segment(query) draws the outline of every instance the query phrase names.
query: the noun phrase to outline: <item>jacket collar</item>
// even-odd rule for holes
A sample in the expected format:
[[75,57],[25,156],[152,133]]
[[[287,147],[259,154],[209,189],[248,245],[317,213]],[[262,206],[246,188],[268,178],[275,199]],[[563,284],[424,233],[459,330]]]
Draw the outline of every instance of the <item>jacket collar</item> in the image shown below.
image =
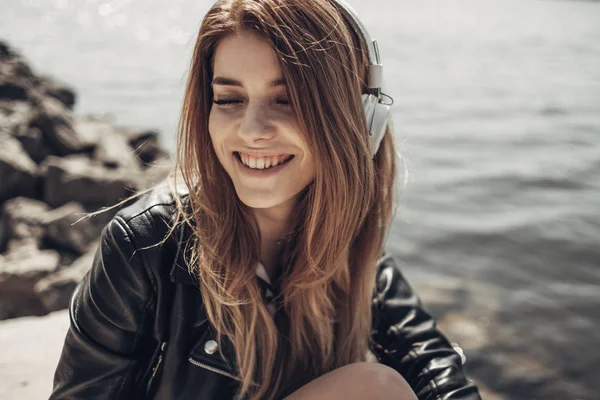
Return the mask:
[[[198,286],[197,279],[196,277],[189,273],[188,267],[185,261],[184,252],[185,246],[185,239],[191,233],[188,226],[186,225],[179,230],[176,241],[176,250],[173,264],[170,271],[170,281],[177,284],[188,284]],[[259,283],[263,287],[264,287],[273,293],[273,287],[265,270],[263,265],[259,262],[256,273]]]

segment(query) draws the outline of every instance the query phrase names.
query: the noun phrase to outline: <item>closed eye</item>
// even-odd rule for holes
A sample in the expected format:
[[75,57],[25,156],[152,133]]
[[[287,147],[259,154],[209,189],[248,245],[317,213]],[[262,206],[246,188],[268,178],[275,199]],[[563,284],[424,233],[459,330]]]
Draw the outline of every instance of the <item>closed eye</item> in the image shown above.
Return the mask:
[[[240,100],[218,100],[214,99],[212,103],[219,105],[229,105],[243,102]],[[288,106],[290,102],[286,99],[278,99],[277,98],[276,103],[281,105]]]
[[239,100],[213,100],[213,103],[219,105],[225,105],[237,103],[242,102]]

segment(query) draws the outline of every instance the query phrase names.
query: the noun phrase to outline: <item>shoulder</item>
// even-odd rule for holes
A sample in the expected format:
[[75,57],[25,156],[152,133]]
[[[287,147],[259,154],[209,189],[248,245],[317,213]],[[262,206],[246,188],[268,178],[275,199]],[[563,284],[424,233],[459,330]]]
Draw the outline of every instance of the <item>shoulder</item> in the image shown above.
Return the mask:
[[144,247],[153,245],[163,240],[166,236],[174,224],[177,211],[177,200],[186,203],[189,192],[185,186],[174,187],[174,185],[170,185],[165,181],[147,192],[134,199],[127,205],[118,211],[111,220],[108,226],[113,225],[122,226],[139,247]]
[[188,191],[182,187],[172,189],[167,183],[163,183],[138,197],[117,212],[108,223],[103,233],[102,247],[123,253],[123,256],[145,270],[151,281],[164,280],[168,277],[179,253],[182,232],[177,229],[173,230],[177,208],[177,196],[185,205],[187,201]]
[[170,222],[176,213],[176,196],[182,201],[186,201],[189,192],[185,186],[172,187],[165,181],[147,192],[134,199],[130,204],[119,210],[116,216],[127,224],[134,223],[145,217],[159,218]]
[[390,253],[384,252],[378,261],[377,270],[375,292],[376,298],[382,303],[389,299],[403,299],[415,304],[420,304],[420,300],[405,277],[397,261]]

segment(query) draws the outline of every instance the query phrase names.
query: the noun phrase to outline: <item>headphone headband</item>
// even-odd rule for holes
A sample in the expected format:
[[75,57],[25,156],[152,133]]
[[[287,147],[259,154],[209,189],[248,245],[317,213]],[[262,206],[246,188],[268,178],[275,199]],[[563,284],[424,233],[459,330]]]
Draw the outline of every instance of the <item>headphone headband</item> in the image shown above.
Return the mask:
[[356,32],[358,32],[366,43],[368,48],[368,57],[370,62],[369,69],[368,87],[374,89],[381,89],[383,81],[383,66],[380,62],[380,58],[378,46],[376,40],[373,40],[356,12],[350,5],[343,0],[332,0],[339,5],[339,10],[346,16],[348,21],[352,26]]
[[393,101],[392,97],[385,95],[392,101],[391,105],[383,102],[381,89],[383,84],[383,64],[381,64],[378,46],[376,41],[372,39],[366,28],[355,11],[343,0],[332,0],[340,12],[351,26],[355,32],[362,37],[367,46],[369,62],[368,80],[367,84],[369,88],[376,90],[376,95],[368,93],[362,94],[363,107],[369,132],[369,146],[372,157],[374,157],[385,134],[390,112],[390,108]]

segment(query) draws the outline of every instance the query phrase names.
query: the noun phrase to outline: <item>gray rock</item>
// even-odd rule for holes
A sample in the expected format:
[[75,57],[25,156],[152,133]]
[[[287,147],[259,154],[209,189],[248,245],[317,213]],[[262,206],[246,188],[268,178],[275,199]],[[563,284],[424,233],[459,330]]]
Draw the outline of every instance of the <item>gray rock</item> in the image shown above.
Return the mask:
[[32,70],[22,58],[19,57],[17,58],[10,59],[0,65],[0,74],[7,76],[12,76],[17,78],[35,82],[36,78]]
[[9,100],[26,100],[28,97],[28,85],[21,81],[10,80],[6,79],[0,79],[0,99]]
[[7,101],[4,99],[0,99],[0,132],[13,136],[19,135],[25,133],[29,128],[29,123],[33,113],[33,109],[32,105],[25,101]]
[[159,143],[159,133],[151,130],[143,130],[141,131],[127,131],[126,134],[129,144],[143,167],[146,167],[150,164],[160,159],[169,156]]
[[40,129],[46,141],[52,148],[54,153],[63,156],[71,154],[83,152],[87,150],[85,145],[77,136],[72,126],[73,121],[69,110],[58,100],[50,97],[42,98],[36,113],[31,119],[30,126]]
[[51,156],[46,159],[44,165],[45,173],[44,200],[53,207],[57,207],[72,201],[76,201],[86,205],[99,207],[115,204],[120,200],[131,195],[138,186],[126,170],[118,169],[110,169],[92,162],[84,156],[73,156],[62,158]]
[[56,272],[49,275],[39,281],[35,286],[34,290],[47,312],[50,312],[62,309],[67,308],[73,291],[76,286],[90,269],[92,265],[96,251],[92,250],[79,258],[72,264],[61,269]]
[[45,236],[51,244],[57,245],[61,248],[65,248],[77,253],[82,254],[86,252],[94,240],[98,238],[101,232],[100,228],[95,225],[89,218],[85,218],[86,211],[79,203],[71,202],[46,214],[44,219],[45,227]]
[[24,149],[33,161],[39,164],[48,156],[52,154],[51,150],[46,142],[40,129],[35,127],[32,127],[21,133],[16,134],[15,136],[19,141]]
[[14,56],[14,54],[11,48],[5,43],[0,41],[0,60],[4,61],[9,58]]
[[0,203],[8,199],[19,196],[36,197],[38,179],[37,166],[23,149],[19,141],[10,136],[0,133]]
[[9,227],[7,222],[3,216],[0,216],[0,254],[6,251],[7,245],[10,239]]
[[94,149],[101,137],[110,133],[115,130],[114,129],[111,124],[106,119],[90,116],[86,116],[82,117],[74,117],[73,127],[76,134],[84,144],[86,146]]
[[0,319],[5,319],[28,315],[45,315],[46,311],[34,289],[35,283],[56,270],[59,264],[59,254],[52,250],[39,250],[34,243],[28,243],[22,246],[13,248],[5,254],[0,256]]
[[37,244],[44,235],[45,231],[44,223],[46,214],[49,208],[46,204],[40,201],[24,197],[18,197],[5,202],[2,211],[2,219],[6,227],[6,231],[12,242],[22,242],[27,240],[31,240]]
[[140,171],[139,164],[131,148],[129,147],[127,138],[113,130],[106,130],[99,138],[94,154],[94,159],[102,163],[105,167],[113,169],[120,168],[125,168],[135,175],[139,175]]
[[34,75],[29,67],[18,53],[11,48],[5,43],[0,42],[0,75],[5,76],[12,76],[27,79],[34,79]]
[[40,77],[40,83],[43,88],[43,92],[48,96],[52,97],[58,100],[69,109],[72,109],[76,101],[76,95],[74,91],[70,88],[63,84],[60,84],[51,78],[49,77]]

